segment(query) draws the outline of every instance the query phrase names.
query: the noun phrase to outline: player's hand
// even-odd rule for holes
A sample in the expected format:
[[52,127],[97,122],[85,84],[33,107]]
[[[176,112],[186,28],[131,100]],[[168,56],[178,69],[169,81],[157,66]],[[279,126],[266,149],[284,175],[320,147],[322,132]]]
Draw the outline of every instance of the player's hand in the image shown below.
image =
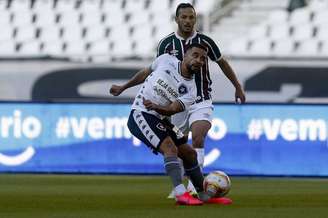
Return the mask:
[[244,91],[241,87],[239,88],[237,88],[235,92],[235,102],[238,103],[245,103],[246,99]]
[[147,110],[154,110],[155,109],[157,105],[152,102],[153,101],[147,100],[144,98],[143,99],[143,103]]
[[124,90],[122,86],[116,85],[112,85],[109,91],[111,95],[115,96],[119,96]]

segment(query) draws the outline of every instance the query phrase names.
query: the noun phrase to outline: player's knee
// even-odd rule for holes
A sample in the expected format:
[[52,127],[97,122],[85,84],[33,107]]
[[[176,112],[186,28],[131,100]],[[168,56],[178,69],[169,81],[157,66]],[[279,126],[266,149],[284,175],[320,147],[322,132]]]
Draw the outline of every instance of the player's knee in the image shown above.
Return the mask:
[[205,136],[204,136],[200,134],[195,134],[194,136],[193,134],[192,140],[192,144],[194,148],[203,148],[204,146]]
[[160,146],[160,149],[165,156],[177,156],[178,154],[178,150],[176,146],[173,141],[169,138],[168,138],[164,140]]

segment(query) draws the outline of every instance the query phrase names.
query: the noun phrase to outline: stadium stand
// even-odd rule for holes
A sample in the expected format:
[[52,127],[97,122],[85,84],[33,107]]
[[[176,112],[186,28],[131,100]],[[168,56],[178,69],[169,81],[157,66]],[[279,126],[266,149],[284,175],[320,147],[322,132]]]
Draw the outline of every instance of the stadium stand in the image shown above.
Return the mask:
[[328,57],[327,47],[328,41],[328,2],[323,0],[309,0],[307,6],[288,12],[289,0],[264,1],[260,0],[241,0],[221,1],[211,0],[204,1],[196,0],[137,0],[131,1],[121,0],[3,0],[0,3],[0,24],[2,28],[0,35],[0,58],[27,57],[49,57],[72,58],[85,56],[84,60],[92,60],[96,57],[103,56],[102,60],[110,61],[135,58],[142,59],[148,59],[154,56],[157,44],[160,39],[175,29],[174,16],[176,6],[182,2],[189,2],[194,4],[199,16],[199,29],[213,37],[219,44],[224,53],[233,57],[269,57],[282,58],[286,57],[299,58],[305,57],[316,58],[323,58]]

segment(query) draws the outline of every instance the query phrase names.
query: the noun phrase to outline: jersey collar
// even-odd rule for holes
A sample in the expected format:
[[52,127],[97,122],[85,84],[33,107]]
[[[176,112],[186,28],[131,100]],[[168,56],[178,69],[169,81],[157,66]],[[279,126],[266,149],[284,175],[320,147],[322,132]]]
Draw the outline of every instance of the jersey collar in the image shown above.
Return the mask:
[[186,39],[185,39],[179,35],[178,35],[177,31],[175,32],[174,33],[177,39],[178,38],[180,40],[185,40],[187,45],[188,44],[189,44],[192,39],[197,35],[197,31],[194,31],[192,35]]

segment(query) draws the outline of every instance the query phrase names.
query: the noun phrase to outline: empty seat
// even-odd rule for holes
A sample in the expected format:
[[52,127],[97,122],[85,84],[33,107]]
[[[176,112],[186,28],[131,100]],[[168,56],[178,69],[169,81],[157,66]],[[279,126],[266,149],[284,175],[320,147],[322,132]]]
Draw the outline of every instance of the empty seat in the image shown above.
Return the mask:
[[296,55],[298,56],[305,57],[314,57],[318,55],[319,53],[319,41],[314,39],[310,39],[305,41],[300,42],[298,47],[296,51]]
[[231,43],[228,45],[225,53],[229,55],[236,56],[244,56],[250,54],[248,53],[249,41],[245,38],[238,38],[240,39],[231,40]]
[[5,25],[9,25],[10,23],[11,18],[10,13],[7,12],[9,11],[0,11],[0,24],[1,26]]
[[258,25],[251,28],[250,29],[248,34],[247,37],[251,40],[261,39],[267,37],[268,31],[268,26],[265,24],[260,24],[262,25]]
[[14,30],[12,26],[6,25],[4,25],[0,28],[2,28],[0,32],[0,41],[5,41],[10,40],[12,39],[14,34]]
[[132,42],[128,40],[117,40],[113,42],[113,47],[110,53],[113,58],[121,59],[126,58],[132,57],[134,54],[132,48]]
[[59,0],[61,1],[56,1],[56,3],[55,8],[56,12],[61,13],[69,13],[75,10],[76,6],[76,0]]
[[41,55],[40,48],[40,42],[38,41],[29,41],[21,44],[20,48],[17,53],[17,54],[21,56],[21,55],[26,56],[39,56]]
[[29,0],[15,0],[11,1],[11,2],[9,10],[14,13],[18,12],[29,11],[31,8],[31,1]]
[[52,0],[38,0],[34,1],[33,7],[32,9],[34,13],[39,13],[53,11],[54,7],[54,1]]
[[59,25],[62,26],[74,26],[79,25],[80,19],[80,14],[75,11],[73,12],[61,13],[59,19]]
[[63,52],[64,55],[71,56],[78,56],[85,55],[86,47],[84,43],[84,41],[80,40],[82,41],[70,41],[65,43],[65,48]]
[[287,24],[278,24],[270,27],[269,35],[270,39],[275,40],[284,39],[289,38],[290,32],[290,26]]
[[[151,0],[149,3],[148,10],[151,12],[157,13],[160,12],[168,12],[170,7],[169,2],[170,1],[165,1]],[[163,16],[165,16],[164,14]]]
[[132,13],[128,22],[129,25],[134,26],[141,25],[145,25],[149,24],[150,18],[149,14],[147,12],[143,11],[139,12]]
[[27,12],[18,12],[13,15],[12,25],[15,26],[27,26],[32,24],[32,19],[33,17],[31,13]]
[[56,21],[56,14],[53,13],[53,11],[46,11],[45,13],[40,11],[39,12],[35,14],[35,18],[34,25],[38,27],[46,27],[50,26],[55,25]]
[[81,41],[82,39],[83,33],[83,29],[79,26],[67,26],[62,29],[63,33],[62,34],[62,39],[66,42],[77,41]]
[[0,57],[10,57],[15,55],[16,53],[16,45],[13,40],[8,40],[10,41],[1,41],[0,44]]
[[270,13],[267,20],[266,21],[267,23],[271,24],[275,25],[273,24],[283,23],[287,22],[287,21],[289,17],[289,13],[285,10],[275,10],[271,12]]
[[110,12],[106,11],[108,12],[104,12],[104,16],[105,20],[104,21],[104,25],[108,27],[115,27],[124,25],[125,21],[125,15],[123,13],[119,12],[113,12],[115,13]]
[[16,28],[15,41],[22,42],[32,40],[36,38],[36,29],[32,26],[24,26],[26,27],[22,27]]
[[44,27],[39,29],[39,40],[43,42],[47,42],[58,41],[60,40],[60,34],[61,32],[59,27],[55,25],[50,26]]
[[321,11],[316,13],[315,12],[313,19],[313,24],[319,26],[323,24],[328,24],[328,12],[326,11]]
[[111,29],[109,36],[110,41],[123,40],[129,40],[130,38],[130,28],[128,26],[122,25],[124,26],[118,26],[114,28]]
[[43,43],[42,53],[43,55],[56,56],[61,56],[63,52],[63,42],[61,41],[51,41],[53,42],[49,42]]
[[98,40],[91,43],[89,48],[87,52],[89,56],[102,56],[109,55],[110,51],[110,44],[109,40],[105,39],[101,39],[103,40]]
[[248,54],[254,56],[260,56],[258,57],[269,56],[271,53],[271,40],[270,40],[266,38],[266,39],[257,40],[252,43],[249,50]]
[[108,12],[122,12],[122,8],[123,2],[122,0],[105,0],[107,1],[103,1],[103,5],[101,6],[101,10],[105,12],[105,11]]
[[162,26],[157,26],[156,25],[155,32],[154,36],[156,41],[158,41],[162,39],[164,37],[168,35],[173,32],[174,32],[175,29],[171,23],[165,23],[164,25],[164,22]]
[[150,39],[144,38],[136,41],[135,42],[134,54],[138,57],[143,58],[154,58],[156,53],[156,49],[157,43],[153,39],[149,38]]
[[145,5],[146,1],[144,0],[134,0],[132,1],[126,1],[125,8],[124,6],[124,11],[128,13],[143,12],[145,8]]
[[293,40],[287,39],[283,39],[285,40],[280,40],[275,42],[273,48],[272,52],[273,56],[278,57],[285,57],[290,56],[294,53],[295,49],[295,42]]
[[318,25],[316,34],[315,38],[321,40],[327,40],[328,38],[328,28],[327,28],[328,26],[319,26]]
[[310,20],[312,12],[306,7],[302,8],[300,8],[293,11],[290,16],[289,21],[290,24],[293,25],[297,25],[304,24],[310,22]]
[[100,8],[100,6],[101,0],[83,0],[83,2],[82,0],[79,8],[79,11],[83,13],[89,13],[94,14],[98,12],[99,12]]
[[135,40],[141,40],[145,38],[146,39],[152,39],[153,37],[152,38],[153,32],[152,27],[148,25],[142,25],[144,26],[139,26],[135,28],[134,29],[132,36],[132,39]]
[[0,12],[6,11],[8,6],[8,1],[0,1]]
[[312,24],[308,23],[306,24],[296,26],[293,28],[293,32],[291,36],[292,39],[298,41],[302,41],[307,40],[313,37],[313,33],[314,33]]
[[325,41],[324,41],[321,49],[319,55],[326,58],[328,57],[328,40],[327,40]]
[[104,26],[100,25],[94,25],[96,26],[91,26],[86,29],[86,34],[84,40],[88,42],[92,42],[95,41],[100,40],[106,37],[107,31],[107,30]]
[[102,22],[102,14],[98,13],[95,14],[93,13],[84,12],[81,16],[81,22],[82,26],[89,26],[100,25]]

